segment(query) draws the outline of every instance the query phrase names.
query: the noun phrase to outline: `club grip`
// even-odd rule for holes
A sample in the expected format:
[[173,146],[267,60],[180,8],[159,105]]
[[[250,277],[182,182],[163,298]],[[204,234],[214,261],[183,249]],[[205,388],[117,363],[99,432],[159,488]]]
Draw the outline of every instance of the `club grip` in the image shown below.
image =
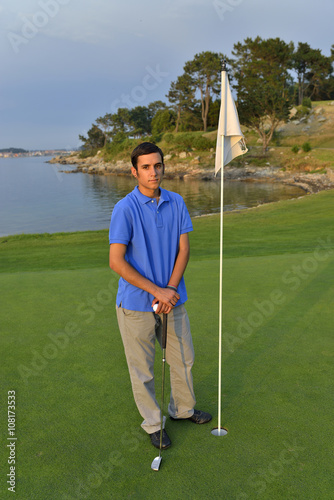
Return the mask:
[[167,317],[168,315],[164,313],[163,316],[162,336],[162,348],[164,349],[166,348],[167,338]]

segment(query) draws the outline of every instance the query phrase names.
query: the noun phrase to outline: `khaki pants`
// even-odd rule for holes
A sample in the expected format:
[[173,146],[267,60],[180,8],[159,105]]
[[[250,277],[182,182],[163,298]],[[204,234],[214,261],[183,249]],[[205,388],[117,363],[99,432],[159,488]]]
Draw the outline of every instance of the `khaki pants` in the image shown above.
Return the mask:
[[[156,338],[161,346],[162,330],[162,316],[149,312],[130,311],[121,307],[116,307],[118,323],[122,338],[129,370],[134,398],[139,411],[144,420],[141,427],[150,434],[160,429],[161,422],[160,407],[156,400],[153,369],[155,353],[155,344]],[[175,418],[187,418],[193,415],[195,403],[191,370],[194,360],[194,352],[188,316],[185,309],[183,305],[173,309],[168,315],[168,320],[166,354],[166,361],[170,367],[171,394],[168,409],[169,415]]]

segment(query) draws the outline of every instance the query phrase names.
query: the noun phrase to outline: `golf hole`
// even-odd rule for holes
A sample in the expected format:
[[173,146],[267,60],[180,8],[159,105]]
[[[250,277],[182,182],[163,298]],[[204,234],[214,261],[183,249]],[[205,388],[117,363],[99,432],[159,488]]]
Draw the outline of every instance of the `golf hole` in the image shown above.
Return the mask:
[[211,434],[215,436],[223,436],[227,435],[228,431],[224,428],[220,428],[220,430],[217,426],[217,428],[212,429]]

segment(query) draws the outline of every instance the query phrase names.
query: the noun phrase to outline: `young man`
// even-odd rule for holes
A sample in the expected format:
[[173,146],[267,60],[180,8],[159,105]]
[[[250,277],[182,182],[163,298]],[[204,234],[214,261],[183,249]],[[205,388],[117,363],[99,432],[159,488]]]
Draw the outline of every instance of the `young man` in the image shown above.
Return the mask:
[[[110,249],[110,266],[120,277],[116,304],[117,318],[123,342],[131,380],[134,398],[143,420],[142,427],[150,436],[152,444],[159,449],[161,419],[159,406],[155,397],[154,376],[153,370],[156,338],[161,345],[162,328],[161,319],[163,313],[168,314],[166,360],[170,367],[171,393],[168,413],[172,419],[186,419],[199,424],[209,422],[212,418],[210,414],[194,410],[195,400],[191,370],[194,359],[194,353],[188,317],[184,306],[187,296],[183,275],[189,259],[189,244],[188,233],[193,229],[190,217],[182,197],[175,193],[160,188],[164,172],[163,153],[155,144],[144,142],[135,148],[131,156],[132,166],[131,170],[139,185],[115,206],[112,214],[109,233]],[[169,447],[171,443],[167,433],[163,430],[162,444],[163,448]],[[157,303],[158,307],[154,314],[153,305]]]

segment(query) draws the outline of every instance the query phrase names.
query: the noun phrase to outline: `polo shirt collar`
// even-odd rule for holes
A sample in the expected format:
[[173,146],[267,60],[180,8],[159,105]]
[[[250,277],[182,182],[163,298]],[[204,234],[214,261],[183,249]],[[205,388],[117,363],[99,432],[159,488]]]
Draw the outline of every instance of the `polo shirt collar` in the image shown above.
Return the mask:
[[[153,199],[142,194],[139,190],[138,186],[136,186],[133,191],[134,194],[140,202],[141,204],[145,204],[151,202],[152,200]],[[170,199],[168,191],[160,187],[160,196],[159,205],[166,201],[170,201]]]

